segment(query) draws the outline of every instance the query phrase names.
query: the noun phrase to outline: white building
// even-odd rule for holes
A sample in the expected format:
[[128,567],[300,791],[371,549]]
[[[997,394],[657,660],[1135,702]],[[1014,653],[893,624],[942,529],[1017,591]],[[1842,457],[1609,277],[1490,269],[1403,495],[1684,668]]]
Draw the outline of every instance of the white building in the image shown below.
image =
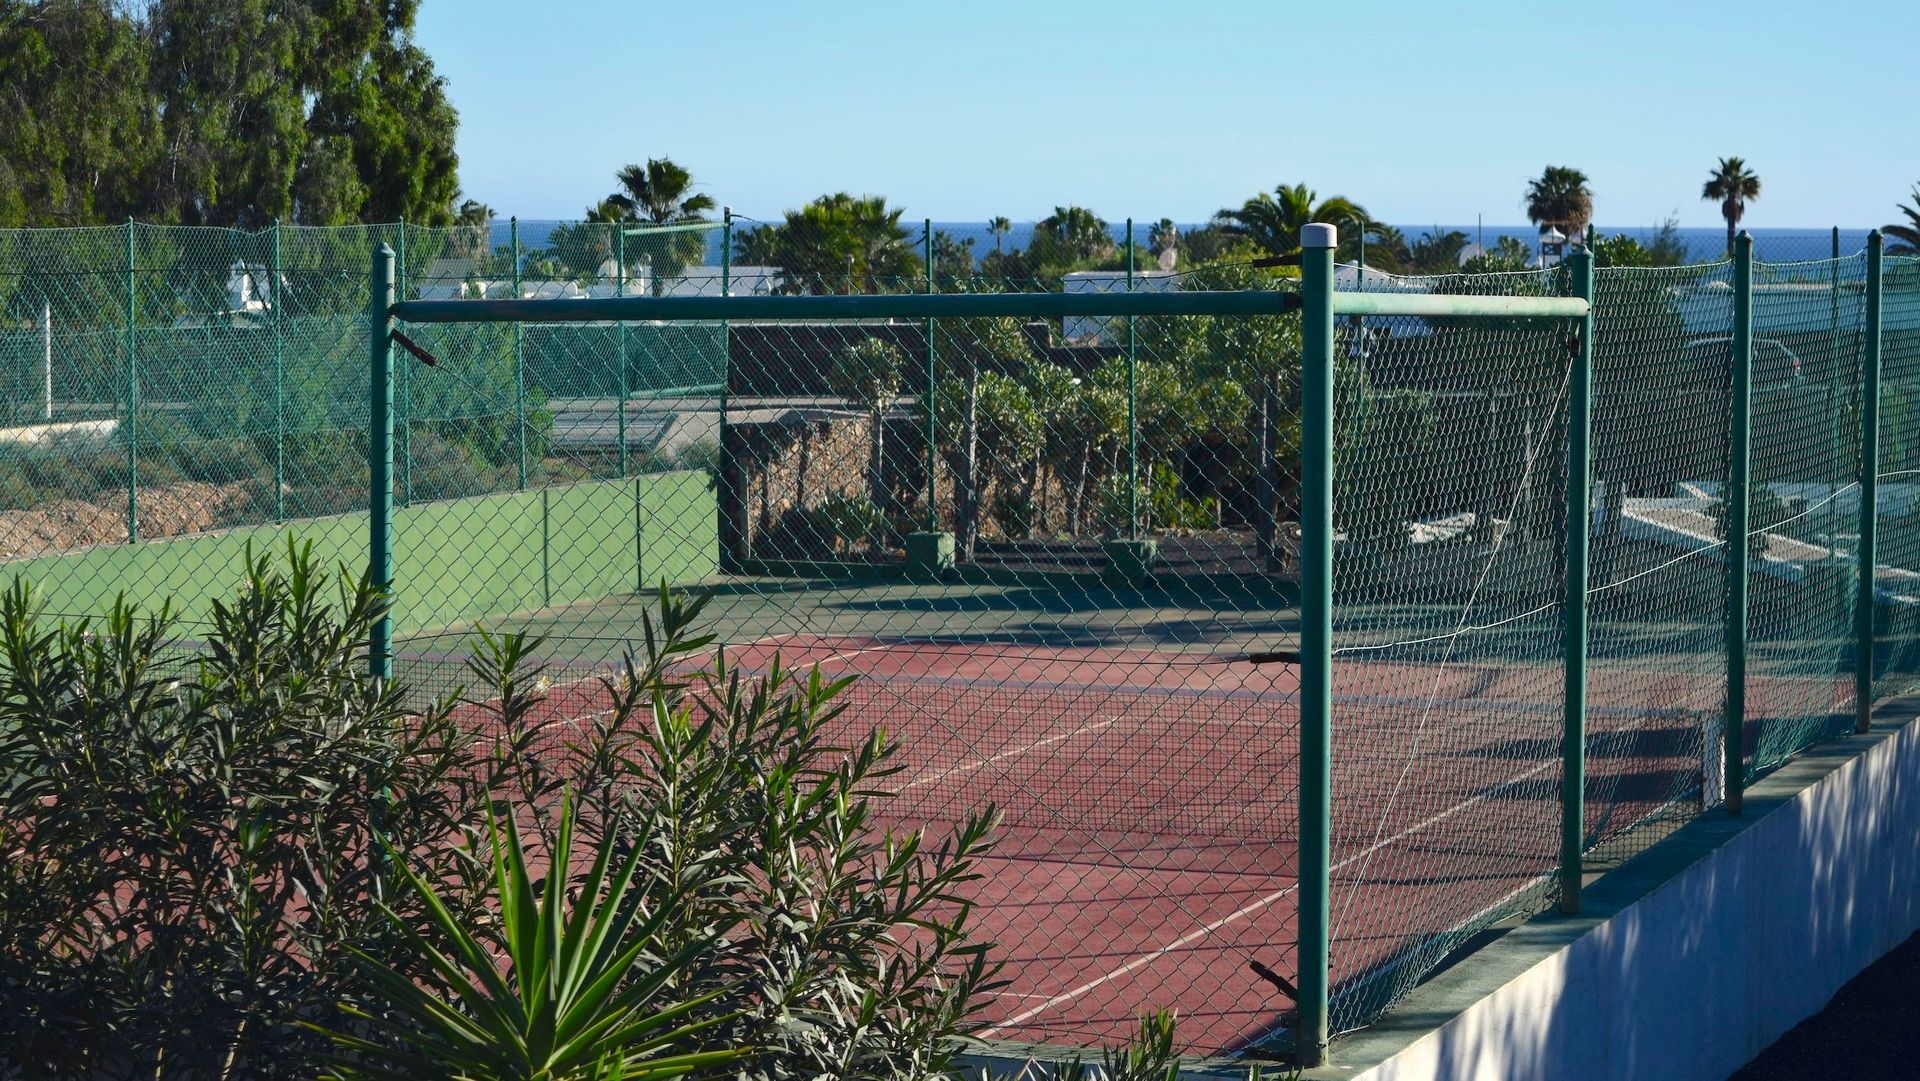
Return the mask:
[[[1063,336],[1068,344],[1087,345],[1111,345],[1119,342],[1124,333],[1124,321],[1116,318],[1070,317],[1063,320]],[[1063,293],[1096,293],[1125,292],[1129,290],[1126,270],[1114,271],[1078,271],[1063,275]],[[1160,292],[1175,291],[1180,288],[1178,272],[1155,270],[1135,271],[1130,288],[1136,292]]]

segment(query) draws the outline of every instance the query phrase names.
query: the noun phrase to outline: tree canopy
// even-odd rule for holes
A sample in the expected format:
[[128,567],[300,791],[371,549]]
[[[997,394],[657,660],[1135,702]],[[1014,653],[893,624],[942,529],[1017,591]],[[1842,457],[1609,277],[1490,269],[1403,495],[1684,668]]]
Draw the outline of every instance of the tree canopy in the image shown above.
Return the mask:
[[1587,175],[1575,168],[1563,166],[1547,166],[1540,176],[1529,181],[1522,201],[1529,219],[1534,225],[1554,225],[1571,239],[1583,236],[1593,215],[1593,196]]
[[1727,227],[1727,252],[1731,257],[1737,228],[1744,215],[1747,201],[1760,197],[1761,180],[1740,157],[1722,157],[1702,188],[1702,200],[1718,202]]
[[1896,208],[1905,216],[1905,222],[1886,225],[1882,232],[1895,242],[1887,251],[1896,254],[1920,254],[1920,184],[1915,184],[1911,195],[1912,205],[1897,204]]
[[0,0],[0,226],[97,224],[132,217],[160,223],[260,226],[276,218],[311,224],[406,220],[435,225],[451,223],[456,192],[455,112],[429,57],[411,39],[418,0],[313,4],[273,0],[159,0],[137,5],[104,0]]
[[1249,241],[1271,255],[1284,256],[1299,251],[1301,229],[1308,223],[1331,223],[1339,229],[1342,254],[1349,248],[1357,249],[1358,229],[1367,222],[1368,216],[1363,207],[1340,195],[1321,200],[1314,191],[1303,184],[1280,184],[1272,194],[1261,192],[1237,208],[1224,208],[1215,214],[1214,225],[1224,235]]

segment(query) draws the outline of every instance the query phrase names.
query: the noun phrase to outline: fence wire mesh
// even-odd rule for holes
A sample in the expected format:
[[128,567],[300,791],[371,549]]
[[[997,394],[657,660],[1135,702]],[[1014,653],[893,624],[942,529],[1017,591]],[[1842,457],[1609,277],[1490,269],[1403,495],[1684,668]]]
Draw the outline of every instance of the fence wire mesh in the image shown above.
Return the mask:
[[1920,538],[1920,324],[1920,253],[1887,257],[1883,273],[1882,393],[1881,400],[1875,623],[1875,698],[1908,693],[1920,687]]
[[[1331,1028],[1337,1032],[1370,1022],[1467,936],[1533,903],[1541,878],[1557,866],[1563,664],[1561,647],[1566,423],[1574,327],[1564,320],[1452,324],[1398,318],[1349,321],[1336,360],[1334,417],[1335,493],[1333,720],[1332,982]],[[1530,272],[1467,277],[1397,278],[1369,283],[1382,290],[1527,296],[1559,292],[1554,276]]]
[[1751,591],[1747,769],[1749,778],[1810,744],[1848,730],[1852,723],[1854,614],[1859,513],[1859,424],[1865,259],[1857,256],[1831,261],[1757,265],[1753,273],[1754,356],[1750,516]]
[[[1302,343],[1298,316],[402,324],[431,363],[396,354],[394,467],[397,675],[424,695],[453,692],[481,629],[539,634],[553,747],[601,713],[654,587],[712,589],[708,628],[746,670],[782,661],[855,677],[841,735],[883,725],[907,747],[890,824],[940,826],[989,801],[1007,811],[1005,839],[979,892],[980,933],[996,941],[1009,984],[984,1015],[990,1038],[1086,1044],[1124,1037],[1144,1007],[1176,1007],[1193,1050],[1236,1053],[1271,1046],[1292,1025],[1299,830],[1298,590]],[[1341,320],[1335,368],[1333,1027],[1366,1025],[1479,929],[1550,902],[1559,852],[1565,543],[1570,526],[1592,536],[1586,848],[1591,864],[1614,864],[1721,798],[1727,567],[1724,528],[1734,328],[1730,263],[1596,273],[1592,505],[1578,523],[1564,496],[1573,328],[1565,321]],[[192,627],[236,584],[243,551],[298,537],[356,573],[365,563],[370,477],[368,259],[379,243],[394,248],[402,299],[1294,289],[1295,276],[1218,237],[1184,243],[1163,223],[1127,231],[1063,212],[1047,222],[968,229],[904,222],[850,199],[774,221],[541,223],[224,230],[146,227],[0,233],[0,556],[62,615],[175,597]],[[1850,712],[1865,259],[1851,255],[1755,270],[1750,712],[1741,721],[1749,776],[1843,728]],[[1876,696],[1920,686],[1920,540],[1911,474],[1920,469],[1920,260],[1886,261]],[[1558,270],[1403,278],[1342,266],[1338,288],[1545,297],[1568,288]]]
[[[1590,689],[1587,821],[1591,860],[1615,863],[1644,845],[1648,828],[1662,834],[1722,799],[1719,726],[1725,701],[1726,564],[1715,500],[1730,474],[1729,427],[1733,383],[1731,263],[1664,269],[1602,269],[1596,273],[1594,366],[1592,550],[1589,587]],[[1693,302],[1700,297],[1715,298],[1707,309]]]

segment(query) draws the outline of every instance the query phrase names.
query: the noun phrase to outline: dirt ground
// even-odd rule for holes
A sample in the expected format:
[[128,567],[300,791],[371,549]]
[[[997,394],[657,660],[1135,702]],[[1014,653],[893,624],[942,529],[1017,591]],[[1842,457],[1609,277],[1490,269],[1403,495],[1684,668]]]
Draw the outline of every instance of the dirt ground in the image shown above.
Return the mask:
[[[21,559],[127,540],[126,500],[124,491],[101,492],[91,500],[60,500],[29,510],[0,511],[0,560]],[[215,484],[200,481],[142,487],[139,492],[138,507],[142,537],[176,536],[221,528],[233,522],[236,508],[250,498],[250,487],[243,483]]]

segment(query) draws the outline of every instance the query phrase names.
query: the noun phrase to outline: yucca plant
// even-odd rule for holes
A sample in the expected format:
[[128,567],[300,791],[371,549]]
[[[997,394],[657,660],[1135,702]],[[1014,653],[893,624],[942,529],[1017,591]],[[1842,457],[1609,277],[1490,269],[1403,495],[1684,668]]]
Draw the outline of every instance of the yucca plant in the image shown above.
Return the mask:
[[430,918],[431,939],[394,920],[431,972],[421,980],[356,949],[370,984],[386,1007],[379,1013],[348,1007],[366,1028],[332,1035],[345,1054],[326,1076],[345,1081],[652,1081],[736,1062],[751,1053],[748,1048],[701,1048],[702,1035],[731,1018],[699,1011],[724,993],[725,987],[683,998],[688,971],[713,943],[697,939],[668,954],[660,949],[661,932],[682,896],[647,897],[636,887],[648,838],[640,837],[623,858],[612,834],[600,841],[584,874],[573,878],[574,820],[571,797],[562,796],[547,874],[536,883],[532,855],[511,815],[489,821],[494,893],[506,972],[502,972],[486,940],[438,896],[435,885],[413,871],[393,852],[408,890]]
[[[683,998],[713,995],[694,1014],[722,1022],[688,1047],[752,1047],[755,1055],[728,1072],[763,1079],[834,1077],[852,1081],[941,1076],[993,983],[996,967],[971,932],[969,894],[997,818],[990,809],[968,817],[943,836],[895,826],[908,816],[890,810],[888,792],[900,770],[898,744],[844,714],[850,682],[772,662],[760,670],[740,670],[699,631],[706,598],[663,591],[622,674],[605,682],[606,704],[562,754],[545,760],[575,792],[575,832],[639,855],[642,870],[634,885],[650,912],[670,914],[655,932],[658,957],[697,951],[675,992]],[[498,640],[473,669],[493,689],[488,707],[510,733],[541,693],[522,659],[538,654],[538,643]],[[523,816],[521,830],[547,837],[551,818]],[[546,781],[522,786],[537,798]]]

